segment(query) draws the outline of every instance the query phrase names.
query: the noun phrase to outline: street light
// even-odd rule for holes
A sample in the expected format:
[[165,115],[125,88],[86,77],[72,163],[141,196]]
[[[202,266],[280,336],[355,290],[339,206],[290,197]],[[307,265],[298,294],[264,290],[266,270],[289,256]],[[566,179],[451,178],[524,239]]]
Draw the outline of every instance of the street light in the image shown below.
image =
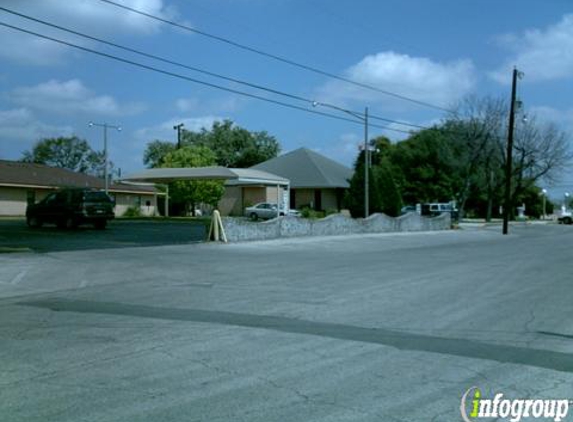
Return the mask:
[[104,138],[104,160],[105,164],[104,171],[104,181],[105,193],[108,194],[109,187],[108,172],[108,163],[107,140],[107,129],[109,128],[117,130],[120,133],[122,129],[120,126],[112,125],[105,123],[99,123],[89,122],[88,125],[90,127],[94,127],[94,126],[103,128]]
[[369,165],[370,161],[369,157],[368,134],[368,122],[369,120],[368,107],[365,107],[364,114],[357,113],[352,111],[329,104],[313,101],[312,104],[313,107],[323,106],[343,112],[361,120],[364,124],[364,165],[365,169],[364,174],[364,189],[365,193],[364,198],[365,218],[369,217]]
[[546,201],[547,193],[548,193],[547,189],[543,188],[541,192],[543,201],[542,209],[543,213],[543,220],[546,220]]

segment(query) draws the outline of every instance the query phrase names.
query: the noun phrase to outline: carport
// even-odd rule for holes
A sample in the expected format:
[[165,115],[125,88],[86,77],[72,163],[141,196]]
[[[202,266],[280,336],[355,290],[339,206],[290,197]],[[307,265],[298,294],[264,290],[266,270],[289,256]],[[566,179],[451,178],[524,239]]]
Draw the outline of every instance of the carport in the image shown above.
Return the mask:
[[[141,182],[163,184],[167,186],[166,197],[166,217],[168,214],[168,204],[169,198],[168,187],[168,183],[176,181],[207,180],[228,180],[228,185],[235,186],[268,186],[277,188],[277,217],[279,216],[280,210],[280,194],[281,188],[287,189],[286,198],[289,198],[290,192],[290,181],[280,176],[259,170],[249,169],[230,168],[219,166],[211,166],[209,167],[181,168],[159,168],[147,169],[137,173],[131,174],[123,178],[122,181],[127,182]],[[219,215],[218,211],[213,215]]]

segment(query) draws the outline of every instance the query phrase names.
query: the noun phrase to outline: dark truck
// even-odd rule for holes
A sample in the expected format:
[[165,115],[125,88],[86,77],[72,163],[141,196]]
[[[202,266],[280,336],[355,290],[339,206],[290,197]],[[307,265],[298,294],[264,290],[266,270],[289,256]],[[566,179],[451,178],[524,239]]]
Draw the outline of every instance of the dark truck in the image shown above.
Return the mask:
[[108,221],[114,218],[114,202],[105,192],[89,188],[72,188],[68,189],[62,189],[51,193],[38,203],[28,205],[26,212],[26,219],[29,227],[40,227],[45,223],[56,224],[58,227],[71,229],[83,224],[92,224],[97,229],[105,229]]

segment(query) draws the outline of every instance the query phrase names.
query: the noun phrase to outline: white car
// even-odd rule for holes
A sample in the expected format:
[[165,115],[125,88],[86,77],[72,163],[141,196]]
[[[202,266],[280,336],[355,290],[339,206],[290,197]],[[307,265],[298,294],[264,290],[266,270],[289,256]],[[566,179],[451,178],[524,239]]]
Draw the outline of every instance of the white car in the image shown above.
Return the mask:
[[[269,219],[277,217],[277,205],[273,203],[263,202],[264,203],[259,203],[245,209],[244,215],[250,219],[255,221],[259,219]],[[300,216],[300,212],[296,210],[289,210],[288,215],[296,216]],[[278,216],[284,216],[286,212],[280,211]]]

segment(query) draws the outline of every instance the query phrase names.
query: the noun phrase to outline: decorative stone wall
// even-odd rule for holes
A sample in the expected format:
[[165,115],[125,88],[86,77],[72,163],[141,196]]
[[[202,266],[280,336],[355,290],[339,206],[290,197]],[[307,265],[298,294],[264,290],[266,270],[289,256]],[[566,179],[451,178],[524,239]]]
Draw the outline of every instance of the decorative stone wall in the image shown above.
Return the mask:
[[423,217],[416,213],[412,212],[396,218],[381,214],[374,214],[365,219],[353,219],[340,214],[334,214],[322,219],[314,220],[288,216],[261,222],[253,222],[244,218],[237,218],[229,217],[223,218],[223,223],[227,237],[230,242],[254,240],[263,240],[287,237],[316,236],[343,235],[349,234],[420,231],[448,230],[451,226],[451,219],[449,213],[444,213],[440,216],[431,218]]

